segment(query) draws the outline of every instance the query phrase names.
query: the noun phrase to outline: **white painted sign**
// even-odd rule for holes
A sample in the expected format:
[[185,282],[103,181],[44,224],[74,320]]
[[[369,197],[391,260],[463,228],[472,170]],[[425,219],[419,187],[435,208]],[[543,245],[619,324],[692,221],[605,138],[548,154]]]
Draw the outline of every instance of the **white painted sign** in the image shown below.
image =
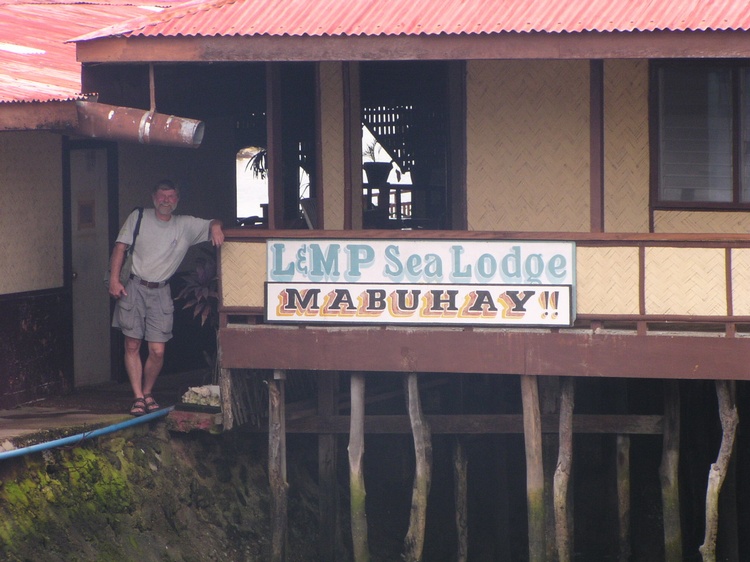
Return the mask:
[[298,284],[267,283],[267,320],[284,322],[418,324],[426,323],[470,325],[482,324],[493,325],[539,325],[568,326],[571,321],[571,286],[452,285]]
[[324,323],[433,324],[532,326],[569,326],[574,318],[575,245],[571,242],[418,240],[287,240],[268,240],[267,252],[266,319],[271,322]]

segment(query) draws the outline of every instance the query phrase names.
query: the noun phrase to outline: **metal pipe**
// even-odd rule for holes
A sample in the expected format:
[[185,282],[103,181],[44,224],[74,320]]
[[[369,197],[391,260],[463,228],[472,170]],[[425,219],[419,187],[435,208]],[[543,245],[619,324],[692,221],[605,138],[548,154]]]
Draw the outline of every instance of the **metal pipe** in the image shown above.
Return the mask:
[[198,148],[202,142],[205,126],[202,121],[158,113],[154,111],[103,104],[95,102],[76,101],[78,124],[74,133],[87,137],[110,140],[178,147]]
[[148,414],[136,417],[132,419],[102,428],[83,433],[51,441],[13,450],[0,452],[0,461],[6,459],[63,446],[76,445],[85,440],[107,434],[156,419],[165,416],[175,408],[171,406]]

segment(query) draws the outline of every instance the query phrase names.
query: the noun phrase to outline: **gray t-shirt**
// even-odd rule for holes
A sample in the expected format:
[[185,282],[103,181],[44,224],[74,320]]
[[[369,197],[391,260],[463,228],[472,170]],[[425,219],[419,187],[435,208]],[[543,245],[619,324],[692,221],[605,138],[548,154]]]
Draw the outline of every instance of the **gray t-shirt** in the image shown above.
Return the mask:
[[[185,215],[173,215],[169,221],[163,221],[156,218],[155,209],[144,209],[139,233],[137,237],[133,254],[133,273],[142,279],[152,282],[166,281],[176,272],[190,246],[210,240],[209,226],[211,221]],[[132,234],[137,221],[138,213],[136,209],[129,215],[118,234],[117,241],[129,246],[132,242]]]

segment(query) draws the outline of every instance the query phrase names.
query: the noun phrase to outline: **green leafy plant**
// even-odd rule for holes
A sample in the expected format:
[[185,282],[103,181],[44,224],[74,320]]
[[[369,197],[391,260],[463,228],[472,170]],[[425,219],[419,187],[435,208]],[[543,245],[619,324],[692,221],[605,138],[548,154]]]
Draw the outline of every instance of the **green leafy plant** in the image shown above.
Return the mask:
[[381,150],[378,146],[377,140],[373,140],[371,143],[364,147],[362,155],[370,161],[375,162],[377,155]]
[[254,177],[262,179],[265,179],[267,174],[267,149],[263,148],[258,148],[255,153],[251,156],[246,165],[245,169],[248,169],[252,171]]
[[215,329],[218,325],[218,281],[216,261],[212,250],[201,248],[204,255],[196,258],[194,270],[182,276],[186,283],[174,300],[184,300],[183,310],[193,309],[193,318],[200,318],[202,326],[207,322]]
[[[185,283],[174,301],[185,301],[181,309],[186,310],[192,309],[194,319],[200,319],[201,326],[208,324],[214,332],[214,340],[218,351],[218,328],[219,324],[218,307],[218,282],[217,267],[214,250],[201,247],[202,255],[195,259],[195,266],[193,270],[181,276]],[[218,382],[218,368],[217,353],[214,349],[208,350],[204,349],[202,353],[208,366],[213,385]]]

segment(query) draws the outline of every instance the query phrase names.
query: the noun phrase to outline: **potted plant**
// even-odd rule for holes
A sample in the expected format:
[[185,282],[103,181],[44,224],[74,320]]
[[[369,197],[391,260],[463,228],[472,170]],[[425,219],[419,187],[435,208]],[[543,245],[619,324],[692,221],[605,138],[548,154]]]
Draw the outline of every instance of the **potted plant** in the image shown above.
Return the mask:
[[363,156],[368,160],[362,163],[370,187],[379,187],[386,184],[392,168],[392,161],[378,161],[377,156],[382,150],[375,139],[363,149]]

